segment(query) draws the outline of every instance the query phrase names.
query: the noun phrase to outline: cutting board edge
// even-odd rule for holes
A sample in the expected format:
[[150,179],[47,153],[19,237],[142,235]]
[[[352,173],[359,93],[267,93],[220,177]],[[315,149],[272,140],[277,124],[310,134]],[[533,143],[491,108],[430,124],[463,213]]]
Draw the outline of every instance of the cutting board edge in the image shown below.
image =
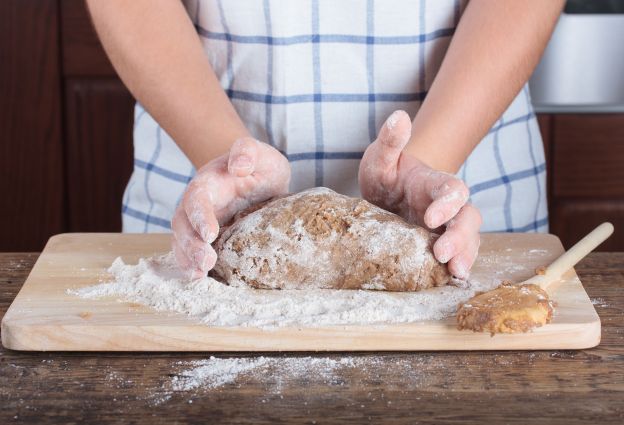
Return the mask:
[[[336,337],[336,332],[345,327],[304,329],[286,328],[265,331],[254,328],[212,328],[197,324],[185,326],[173,325],[122,326],[108,325],[88,328],[78,325],[64,325],[34,326],[14,324],[9,320],[2,319],[2,344],[5,348],[17,351],[75,351],[79,352],[98,351],[130,352],[134,351],[216,352],[363,351],[494,351],[517,350],[584,349],[599,346],[601,339],[601,323],[598,316],[595,321],[575,324],[551,324],[529,333],[509,335],[501,334],[492,337],[488,334],[459,331],[440,325],[440,333],[428,331],[424,334],[418,334],[417,326],[408,330],[415,332],[411,339],[406,336],[388,337],[389,332],[401,333],[407,329],[389,325],[382,328],[354,327],[359,334]],[[131,341],[128,346],[100,336],[113,335],[119,332]],[[271,345],[267,336],[278,338],[279,344]],[[323,343],[318,339],[323,331],[327,333]],[[242,334],[246,343],[235,342]],[[220,342],[207,342],[208,337]],[[569,337],[561,343],[561,335]],[[75,341],[84,341],[89,343],[82,345]],[[246,332],[252,335],[244,338]],[[56,335],[52,340],[49,335]]]
[[[151,346],[146,346],[139,348],[135,346],[131,348],[122,346],[111,348],[110,342],[105,343],[106,348],[97,347],[84,347],[64,345],[58,348],[51,344],[49,336],[41,335],[41,343],[25,337],[15,337],[17,330],[25,330],[30,333],[27,324],[15,325],[12,321],[13,313],[17,313],[15,319],[19,320],[19,312],[12,311],[14,306],[15,299],[2,320],[2,343],[4,347],[14,350],[23,351],[117,351],[121,352],[144,351],[199,351],[232,352],[273,351],[278,352],[301,351],[432,351],[505,350],[576,349],[589,348],[600,344],[600,320],[594,307],[592,307],[596,320],[582,324],[588,327],[587,334],[582,340],[566,341],[562,343],[537,345],[533,344],[524,344],[527,340],[523,338],[518,340],[523,342],[502,348],[493,347],[487,344],[479,346],[471,345],[446,346],[438,348],[425,347],[421,346],[417,347],[386,347],[382,350],[374,347],[364,349],[360,347],[354,348],[343,346],[339,348],[330,348],[326,346],[321,348],[313,348],[306,346],[284,348],[274,347],[244,347],[233,349],[234,344],[227,343],[222,346],[212,346],[208,348],[200,348],[196,345],[185,348],[150,341]],[[107,238],[113,235],[125,238],[135,238],[138,234],[100,233],[62,233],[51,237],[46,245],[44,252],[58,243],[79,241],[81,237]],[[159,234],[139,234],[144,238],[162,238],[166,233]],[[556,242],[561,247],[561,243],[556,235],[549,234],[541,234]],[[33,268],[33,272],[40,263],[41,256]],[[172,337],[161,335],[163,340]],[[71,250],[62,250],[59,252],[71,252]],[[453,339],[451,343],[457,344],[457,340]],[[106,327],[98,327],[99,332]],[[101,338],[94,333],[93,338]],[[20,298],[21,290],[16,299]],[[567,322],[566,326],[574,325]],[[174,326],[178,331],[180,326]],[[526,234],[530,237],[535,234]]]

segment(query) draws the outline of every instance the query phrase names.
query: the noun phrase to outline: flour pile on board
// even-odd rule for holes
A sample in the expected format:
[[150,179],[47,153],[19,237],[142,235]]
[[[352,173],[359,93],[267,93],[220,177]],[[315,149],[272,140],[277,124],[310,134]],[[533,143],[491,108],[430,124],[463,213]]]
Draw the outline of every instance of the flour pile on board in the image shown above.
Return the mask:
[[374,291],[314,289],[298,290],[259,290],[244,286],[238,287],[229,286],[209,277],[189,281],[177,267],[172,252],[164,255],[142,259],[135,265],[125,263],[121,258],[117,258],[108,270],[112,277],[112,281],[68,292],[84,298],[116,297],[123,301],[139,303],[158,310],[182,313],[196,318],[207,325],[220,326],[242,326],[268,328],[287,326],[311,326],[405,323],[439,319],[455,313],[457,305],[471,297],[475,292],[491,289],[499,282],[496,278],[471,282],[470,288],[447,286],[409,293],[395,293]]

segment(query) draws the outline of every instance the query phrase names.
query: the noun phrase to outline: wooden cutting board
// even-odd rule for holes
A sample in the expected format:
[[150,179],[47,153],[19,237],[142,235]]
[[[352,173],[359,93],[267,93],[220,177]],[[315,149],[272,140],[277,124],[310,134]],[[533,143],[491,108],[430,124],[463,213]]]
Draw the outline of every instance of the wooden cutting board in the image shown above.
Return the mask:
[[[554,286],[553,299],[558,303],[552,323],[525,334],[489,336],[490,334],[456,330],[454,317],[441,320],[416,323],[360,326],[338,326],[318,328],[280,328],[268,330],[247,327],[233,328],[207,326],[186,315],[157,312],[147,307],[111,299],[89,300],[67,294],[67,289],[74,289],[99,283],[105,270],[118,255],[128,263],[135,263],[140,258],[169,251],[169,234],[61,234],[51,238],[24,285],[2,320],[2,344],[8,349],[46,351],[323,351],[451,350],[566,349],[588,348],[599,344],[601,335],[600,320],[575,272],[569,271],[560,283]],[[475,279],[492,277],[520,281],[532,276],[536,267],[548,264],[564,251],[559,239],[553,235],[535,234],[483,234],[479,258],[471,274]]]

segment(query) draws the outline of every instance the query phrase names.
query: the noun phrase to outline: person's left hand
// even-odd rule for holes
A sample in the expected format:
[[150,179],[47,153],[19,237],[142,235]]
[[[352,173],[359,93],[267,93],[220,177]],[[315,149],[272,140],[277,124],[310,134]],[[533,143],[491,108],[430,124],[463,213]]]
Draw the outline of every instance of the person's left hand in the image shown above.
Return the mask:
[[443,263],[448,263],[449,270],[455,277],[466,279],[477,255],[480,241],[479,230],[482,220],[478,209],[468,203],[469,191],[464,182],[453,175],[433,169],[403,150],[411,138],[411,122],[408,114],[403,111],[396,111],[388,119],[380,131],[377,139],[366,149],[359,168],[359,184],[363,197],[367,200],[385,209],[400,215],[410,222],[433,229],[445,225],[445,231],[434,244],[433,251],[436,258]]

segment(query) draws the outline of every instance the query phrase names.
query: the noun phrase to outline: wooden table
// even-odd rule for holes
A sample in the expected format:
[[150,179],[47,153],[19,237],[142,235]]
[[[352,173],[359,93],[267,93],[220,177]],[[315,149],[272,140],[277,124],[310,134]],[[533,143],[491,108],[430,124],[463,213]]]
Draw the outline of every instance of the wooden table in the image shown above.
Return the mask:
[[[267,374],[242,374],[234,381],[215,388],[201,387],[189,390],[174,390],[172,384],[194,361],[208,358],[210,354],[76,353],[29,353],[0,350],[0,424],[25,422],[96,423],[124,422],[139,423],[177,422],[316,423],[339,422],[362,423],[537,423],[560,424],[589,423],[624,424],[624,253],[596,253],[583,260],[577,270],[602,319],[602,344],[596,348],[583,351],[390,353],[362,354],[350,353],[278,355],[270,354],[266,356],[301,360],[297,364],[308,364],[319,358],[326,362],[347,357],[358,366],[338,368],[329,372],[313,368],[309,372],[285,370]],[[35,253],[0,254],[0,311],[3,315],[24,281],[37,257]],[[247,355],[231,354],[216,357],[254,357]]]

